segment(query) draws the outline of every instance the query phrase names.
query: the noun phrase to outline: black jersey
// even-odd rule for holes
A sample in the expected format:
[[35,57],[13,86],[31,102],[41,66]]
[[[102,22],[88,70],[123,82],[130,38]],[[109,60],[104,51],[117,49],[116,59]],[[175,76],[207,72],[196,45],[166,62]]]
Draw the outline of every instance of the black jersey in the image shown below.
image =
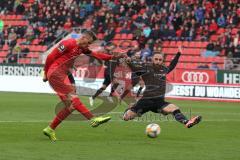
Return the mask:
[[113,59],[109,61],[105,61],[105,65],[106,67],[104,73],[105,76],[110,75],[112,75],[113,77],[113,75],[115,71],[115,70],[119,64],[119,60],[115,59]]
[[152,64],[148,64],[136,65],[135,64],[130,62],[128,64],[135,72],[138,76],[141,76],[145,84],[146,88],[143,94],[143,98],[147,98],[164,97],[166,90],[166,75],[172,71],[175,67],[178,62],[179,56],[180,58],[181,53],[177,53],[177,54],[168,67],[164,65],[158,66],[151,63]]

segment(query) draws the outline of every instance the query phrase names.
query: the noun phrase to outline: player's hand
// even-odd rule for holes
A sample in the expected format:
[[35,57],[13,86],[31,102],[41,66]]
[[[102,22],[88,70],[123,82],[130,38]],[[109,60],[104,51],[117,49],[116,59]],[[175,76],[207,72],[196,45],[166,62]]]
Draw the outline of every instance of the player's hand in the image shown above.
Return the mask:
[[128,56],[125,54],[116,54],[118,55],[114,55],[112,56],[116,59],[125,58]]
[[182,45],[178,46],[178,52],[183,53],[182,46],[180,46]]
[[44,73],[43,80],[43,82],[47,82],[48,80],[48,79]]

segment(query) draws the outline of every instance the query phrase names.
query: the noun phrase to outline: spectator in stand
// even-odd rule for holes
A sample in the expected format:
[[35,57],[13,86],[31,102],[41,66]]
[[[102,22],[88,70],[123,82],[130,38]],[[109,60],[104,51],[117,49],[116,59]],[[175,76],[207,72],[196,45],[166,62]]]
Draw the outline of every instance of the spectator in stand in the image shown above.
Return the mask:
[[8,36],[8,43],[10,48],[14,47],[16,45],[17,41],[17,34],[15,32],[14,28],[12,28],[11,27],[10,32]]
[[232,60],[227,58],[225,61],[225,68],[223,69],[230,70],[234,68],[234,64]]
[[113,27],[109,29],[105,32],[104,40],[107,42],[111,41],[114,37],[115,33],[115,29]]
[[198,64],[197,69],[209,69],[209,68],[208,64],[204,63],[199,63],[199,66]]
[[160,28],[158,24],[155,24],[155,26],[150,35],[150,39],[151,38],[155,41],[161,38],[161,33]]
[[195,7],[195,17],[198,23],[199,23],[203,24],[204,20],[204,16],[205,12],[203,8],[201,7],[197,7],[199,8]]
[[143,33],[146,39],[147,38],[150,36],[151,32],[151,28],[148,26],[144,26],[143,29]]
[[233,43],[230,43],[230,44],[226,46],[225,52],[225,56],[226,56],[230,58],[233,56],[235,49],[235,45],[234,47]]
[[66,31],[70,31],[72,28],[72,23],[71,18],[67,18],[67,20],[64,25],[63,27]]
[[[25,12],[25,7],[21,1],[20,1],[16,8],[16,14],[21,15]],[[15,2],[16,2],[16,1],[15,0]]]
[[240,45],[238,45],[235,49],[235,50],[233,54],[233,58],[237,58],[239,63],[240,61],[239,57],[240,59]]
[[212,62],[210,68],[210,69],[214,70],[218,70],[219,68],[216,62]]
[[4,23],[0,18],[0,47],[1,49],[4,44],[4,32],[3,31],[4,27]]
[[236,47],[240,44],[240,31],[234,36],[233,40],[233,44],[235,48]]
[[218,28],[218,26],[215,20],[216,19],[212,19],[210,26],[209,24],[209,29],[210,35],[215,34],[217,32]]
[[33,29],[32,25],[31,27],[30,25],[27,29],[25,36],[26,40],[26,43],[24,43],[28,45],[31,44],[35,37]]
[[152,52],[150,48],[149,44],[145,44],[145,48],[141,50],[141,60],[144,62],[148,61],[149,58],[152,57]]
[[56,38],[53,34],[52,32],[48,33],[47,35],[44,39],[42,43],[44,45],[50,45]]
[[210,43],[207,45],[206,52],[205,50],[202,54],[203,57],[213,57],[218,56],[220,52],[218,51],[214,51],[215,46],[215,42],[214,43]]
[[225,27],[226,25],[226,20],[222,12],[219,18],[218,16],[217,23],[219,27]]
[[18,61],[18,54],[12,54],[10,50],[9,51],[6,57],[7,63],[17,63]]

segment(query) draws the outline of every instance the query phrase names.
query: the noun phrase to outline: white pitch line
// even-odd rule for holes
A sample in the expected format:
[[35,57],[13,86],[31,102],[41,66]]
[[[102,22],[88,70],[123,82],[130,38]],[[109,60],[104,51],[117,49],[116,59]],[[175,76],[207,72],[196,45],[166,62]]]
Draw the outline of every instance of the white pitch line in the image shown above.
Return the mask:
[[[240,122],[240,120],[234,119],[205,119],[207,120],[203,120],[203,122]],[[40,120],[38,121],[0,121],[0,123],[49,123],[50,121],[50,120],[48,121]],[[134,122],[175,122],[175,120],[131,120]],[[111,121],[116,122],[121,122],[128,123],[120,119],[117,120],[111,120],[110,123]],[[79,123],[80,121],[69,121],[70,120],[64,122],[75,122]],[[86,122],[88,123],[89,121],[81,121],[82,122],[86,123]]]

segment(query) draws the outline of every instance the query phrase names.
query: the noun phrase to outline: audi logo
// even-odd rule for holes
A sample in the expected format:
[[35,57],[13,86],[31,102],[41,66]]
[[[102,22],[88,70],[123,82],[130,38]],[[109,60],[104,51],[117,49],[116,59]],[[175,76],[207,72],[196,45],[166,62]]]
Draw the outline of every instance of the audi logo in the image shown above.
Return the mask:
[[209,81],[209,77],[208,73],[204,72],[193,72],[185,71],[184,73],[183,71],[182,78],[181,76],[183,82],[187,82],[198,83],[208,83]]
[[88,78],[90,74],[89,70],[86,68],[78,67],[76,73],[76,77],[81,78]]

